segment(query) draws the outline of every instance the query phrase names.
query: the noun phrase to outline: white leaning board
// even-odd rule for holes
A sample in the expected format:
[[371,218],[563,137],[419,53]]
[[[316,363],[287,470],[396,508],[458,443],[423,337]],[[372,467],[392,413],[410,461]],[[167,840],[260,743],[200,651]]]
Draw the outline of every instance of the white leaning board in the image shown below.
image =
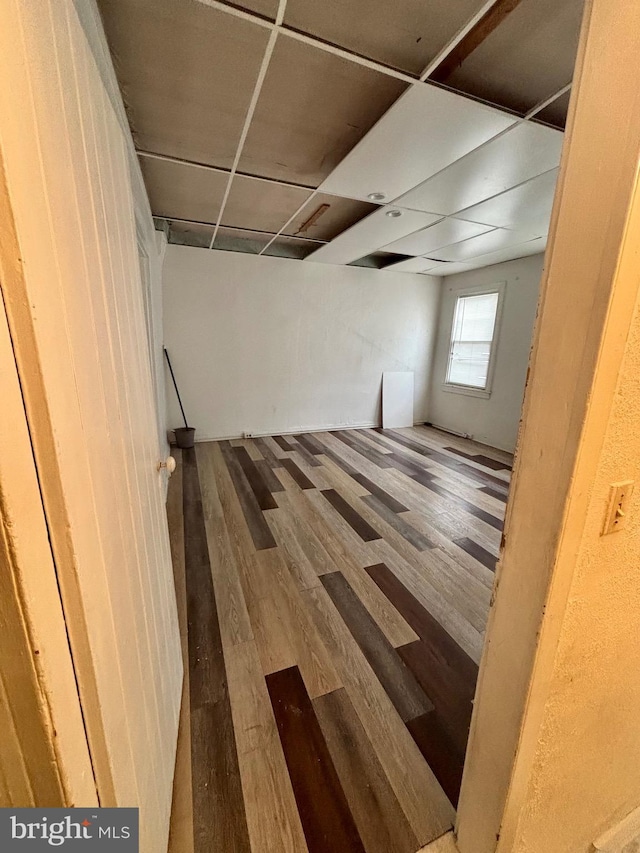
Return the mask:
[[413,426],[414,372],[383,372],[382,391],[382,422],[383,428],[396,428]]

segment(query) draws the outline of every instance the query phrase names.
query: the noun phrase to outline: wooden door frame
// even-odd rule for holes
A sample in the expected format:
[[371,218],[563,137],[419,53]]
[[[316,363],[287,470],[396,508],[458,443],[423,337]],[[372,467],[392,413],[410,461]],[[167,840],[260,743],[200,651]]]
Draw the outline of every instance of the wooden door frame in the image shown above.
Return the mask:
[[456,828],[460,853],[510,853],[517,848],[517,825],[528,794],[527,788],[589,498],[638,294],[640,207],[637,185],[640,156],[640,55],[637,50],[637,33],[640,28],[640,3],[587,0],[580,42],[569,117],[553,213],[505,529],[475,701]]

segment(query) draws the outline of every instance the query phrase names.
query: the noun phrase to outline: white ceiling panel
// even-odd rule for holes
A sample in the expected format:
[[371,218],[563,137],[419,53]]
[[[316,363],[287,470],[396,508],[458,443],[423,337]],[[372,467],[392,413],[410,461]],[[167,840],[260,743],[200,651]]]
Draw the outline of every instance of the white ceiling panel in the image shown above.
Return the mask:
[[447,263],[443,262],[430,267],[428,270],[422,271],[426,274],[436,276],[446,276],[469,271],[475,269],[473,263]]
[[544,252],[546,248],[547,237],[545,236],[509,247],[499,251],[493,252],[471,259],[463,265],[467,267],[475,269]]
[[359,259],[398,239],[437,221],[440,217],[431,213],[412,211],[403,211],[401,216],[396,217],[386,216],[388,212],[395,210],[392,206],[385,206],[374,212],[307,257],[307,260],[333,264],[346,264]]
[[385,250],[411,255],[426,255],[435,250],[490,231],[493,227],[467,221],[454,219],[446,219],[427,228],[409,235],[384,247]]
[[432,252],[431,257],[437,260],[443,261],[466,262],[479,256],[500,251],[509,247],[524,243],[528,240],[528,235],[524,235],[520,232],[503,229],[497,229],[486,233]]
[[468,208],[459,213],[459,217],[500,227],[526,230],[531,237],[547,233],[556,185],[558,169],[554,169],[488,200]]
[[402,206],[418,210],[426,210],[452,214],[488,199],[559,166],[563,139],[563,132],[527,122],[519,124],[473,151],[398,199],[397,203]]
[[410,87],[333,171],[320,186],[320,190],[351,198],[367,200],[370,193],[381,192],[389,202],[400,196],[514,124],[514,117],[499,110],[470,100],[454,93],[426,84]]
[[389,264],[382,269],[397,272],[421,273],[434,266],[434,262],[430,259],[419,257],[415,257],[394,263]]

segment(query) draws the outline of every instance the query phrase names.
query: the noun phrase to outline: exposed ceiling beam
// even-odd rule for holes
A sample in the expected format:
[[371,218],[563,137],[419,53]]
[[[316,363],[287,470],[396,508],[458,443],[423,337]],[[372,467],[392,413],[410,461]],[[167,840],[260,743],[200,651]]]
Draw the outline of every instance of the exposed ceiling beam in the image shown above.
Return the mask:
[[444,61],[477,24],[500,0],[487,0],[484,4],[454,36],[432,60],[423,71],[419,79],[424,82]]
[[493,3],[490,7],[458,42],[438,66],[433,69],[429,75],[429,79],[435,82],[445,83],[448,78],[463,62],[469,55],[479,47],[486,38],[490,35],[521,2],[521,0],[499,0]]

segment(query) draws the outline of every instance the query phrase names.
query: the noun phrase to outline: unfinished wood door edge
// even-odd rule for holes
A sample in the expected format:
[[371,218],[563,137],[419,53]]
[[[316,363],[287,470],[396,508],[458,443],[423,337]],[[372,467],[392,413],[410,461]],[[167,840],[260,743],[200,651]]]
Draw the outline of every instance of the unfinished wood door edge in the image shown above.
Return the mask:
[[[68,533],[69,526],[61,484],[55,442],[39,359],[18,237],[14,220],[4,165],[4,152],[0,148],[0,284],[22,395],[36,470],[48,470],[48,475],[44,480],[39,477],[39,488],[44,508],[57,583],[64,593],[61,603],[71,644],[75,676],[80,692],[80,700],[94,775],[98,785],[100,805],[115,805],[115,790],[101,718],[100,703],[85,619],[77,579],[73,545]],[[76,657],[81,658],[79,666]]]

